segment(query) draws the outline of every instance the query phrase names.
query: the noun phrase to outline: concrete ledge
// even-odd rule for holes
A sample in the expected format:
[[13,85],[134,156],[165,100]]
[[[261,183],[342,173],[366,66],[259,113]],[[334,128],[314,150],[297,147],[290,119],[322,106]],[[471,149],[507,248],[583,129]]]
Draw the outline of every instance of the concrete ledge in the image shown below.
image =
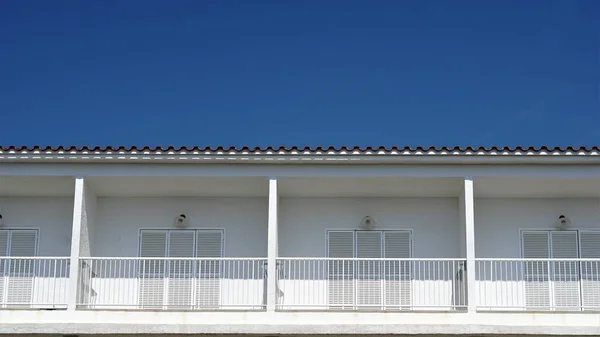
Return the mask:
[[0,329],[0,334],[18,335],[45,334],[56,335],[71,334],[84,335],[88,334],[119,335],[216,335],[224,336],[245,334],[254,335],[335,335],[370,335],[374,336],[385,335],[405,335],[434,336],[469,335],[483,336],[499,335],[576,336],[600,336],[600,327],[572,327],[548,326],[541,329],[536,326],[521,326],[517,327],[482,325],[406,325],[402,324],[378,326],[374,325],[235,325],[228,326],[220,325],[196,325],[192,324],[170,325],[110,324],[63,324],[55,323],[49,324],[25,325],[21,324],[1,324]]
[[0,334],[9,335],[55,335],[72,334],[85,335],[90,334],[113,335],[234,335],[357,335],[418,335],[422,336],[467,335],[485,336],[492,335],[581,336],[600,335],[600,314],[508,313],[354,313],[243,312],[156,312],[100,311],[0,311]]

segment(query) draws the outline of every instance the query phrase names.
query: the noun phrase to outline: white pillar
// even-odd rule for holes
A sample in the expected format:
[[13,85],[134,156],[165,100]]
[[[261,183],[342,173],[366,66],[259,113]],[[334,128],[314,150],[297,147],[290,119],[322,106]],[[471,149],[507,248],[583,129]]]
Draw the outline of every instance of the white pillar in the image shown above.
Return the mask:
[[277,267],[278,245],[278,179],[273,177],[269,179],[268,218],[268,244],[267,267],[267,311],[274,311],[276,307],[278,294],[277,289]]
[[465,235],[464,239],[465,245],[466,264],[467,270],[466,274],[467,278],[466,283],[468,313],[476,313],[476,289],[475,266],[475,237],[474,202],[473,179],[472,177],[464,177],[463,192],[461,198],[462,206],[461,208],[464,212],[464,231]]
[[81,268],[80,257],[87,257],[91,256],[91,248],[90,239],[93,228],[93,222],[95,214],[96,202],[96,196],[86,183],[84,177],[75,177],[75,188],[73,217],[71,246],[70,269],[67,310],[75,310],[78,302],[78,290],[88,284],[80,284]]

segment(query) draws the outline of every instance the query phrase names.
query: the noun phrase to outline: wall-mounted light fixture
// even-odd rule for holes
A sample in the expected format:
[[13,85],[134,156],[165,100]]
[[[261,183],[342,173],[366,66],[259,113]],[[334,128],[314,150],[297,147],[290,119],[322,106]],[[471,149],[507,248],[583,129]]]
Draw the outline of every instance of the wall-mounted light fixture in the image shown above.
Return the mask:
[[564,230],[568,228],[571,223],[571,220],[567,217],[564,215],[560,215],[557,220],[557,228],[560,230]]
[[174,226],[177,228],[185,228],[187,224],[187,218],[185,214],[181,214],[175,218],[174,222]]
[[361,220],[360,227],[360,228],[366,230],[370,230],[374,228],[376,223],[376,221],[370,216],[366,216]]

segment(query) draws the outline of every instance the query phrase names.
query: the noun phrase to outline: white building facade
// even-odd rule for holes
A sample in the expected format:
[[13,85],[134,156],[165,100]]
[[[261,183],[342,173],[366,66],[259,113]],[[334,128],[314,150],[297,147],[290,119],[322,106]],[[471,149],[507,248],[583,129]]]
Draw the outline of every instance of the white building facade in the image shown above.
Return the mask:
[[84,335],[88,334],[137,335],[219,334],[224,335],[348,335],[352,334],[435,335],[600,335],[600,148],[582,148],[98,148],[4,147],[0,151],[0,334]]

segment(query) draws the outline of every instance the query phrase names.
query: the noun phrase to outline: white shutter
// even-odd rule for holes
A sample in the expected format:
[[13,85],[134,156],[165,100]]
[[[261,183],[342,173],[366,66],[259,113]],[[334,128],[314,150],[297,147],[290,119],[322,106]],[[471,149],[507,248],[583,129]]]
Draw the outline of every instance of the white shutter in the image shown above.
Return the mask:
[[7,289],[7,303],[11,305],[31,305],[33,292],[33,282],[35,274],[35,260],[30,258],[36,256],[37,238],[37,230],[11,230],[9,238],[9,255],[12,257],[26,257],[22,259],[11,259],[9,263],[9,275]]
[[537,259],[550,258],[549,245],[549,231],[525,231],[522,233],[523,249],[523,259]]
[[411,257],[412,250],[411,243],[410,231],[385,231],[384,234],[384,248],[385,258],[406,259],[412,258]]
[[[524,265],[525,287],[525,307],[530,308],[541,307],[546,308],[550,307],[550,297],[549,274],[548,262],[536,261],[525,261]],[[522,234],[523,259],[545,259],[550,258],[549,245],[549,231],[524,231]]]
[[10,241],[10,248],[9,255],[13,257],[32,257],[36,255],[37,237],[37,230],[11,230]]
[[356,231],[356,252],[357,250],[356,258],[372,258],[377,259],[382,258],[382,233],[379,231]]
[[212,258],[220,258],[223,254],[223,231],[219,230],[198,230],[196,233],[196,255],[199,259],[198,264],[198,278],[196,284],[196,296],[195,303],[198,308],[216,308],[219,306],[220,298],[221,261]]
[[[167,257],[167,230],[141,230],[140,247],[140,257]],[[151,270],[145,271],[154,273],[163,272],[161,268],[160,271],[153,271]]]
[[354,258],[354,231],[329,231],[328,234],[328,257],[335,258],[347,258],[349,259]]
[[194,257],[194,239],[195,231],[189,230],[171,230],[168,234],[168,254],[169,260],[167,260],[169,274],[167,280],[168,284],[167,291],[167,303],[170,308],[175,307],[190,307],[192,298],[192,287],[193,269],[194,261],[190,259],[182,260],[176,258],[190,258]]
[[[360,260],[356,262],[357,275],[356,276],[356,302],[357,306],[376,307],[382,305],[382,296],[381,261],[365,260]],[[356,231],[356,258],[378,259],[382,258],[382,235],[381,231]]]
[[0,304],[5,304],[5,279],[8,275],[7,272],[8,260],[1,258],[8,256],[8,242],[9,232],[6,230],[0,230]]
[[[165,273],[165,260],[144,260],[140,265],[140,278],[138,294],[139,300],[139,305],[143,308],[159,308],[164,305]],[[146,258],[157,257],[166,257],[167,253],[167,230],[142,230],[140,237],[140,257]]]
[[[579,263],[575,261],[554,261],[552,264],[552,277],[554,306],[561,309],[578,309],[580,305]],[[577,259],[579,255],[577,231],[551,231],[551,253],[553,259]]]
[[[589,309],[596,310],[600,308],[600,261],[587,261],[583,260],[581,267],[581,281],[583,305],[584,309]],[[580,241],[581,259],[596,259],[600,258],[600,231],[580,231]]]
[[[384,268],[384,277],[385,281],[384,286],[385,306],[393,308],[406,307],[411,306],[411,261],[399,260],[397,261],[386,261]],[[408,259],[412,257],[411,237],[409,231],[386,231],[384,234],[384,258],[389,259]]]
[[222,257],[223,241],[223,231],[219,230],[198,230],[197,235],[196,256],[200,258],[204,257],[207,258],[218,258]]
[[[7,230],[0,230],[0,257],[4,257],[8,256],[8,243],[9,231]],[[3,272],[3,269],[0,269],[0,272]]]
[[[330,306],[344,308],[351,308],[354,304],[354,265],[352,261],[348,260],[333,260],[328,262],[328,302]],[[328,234],[328,257],[335,258],[341,258],[350,259],[354,258],[354,231],[330,231]]]

